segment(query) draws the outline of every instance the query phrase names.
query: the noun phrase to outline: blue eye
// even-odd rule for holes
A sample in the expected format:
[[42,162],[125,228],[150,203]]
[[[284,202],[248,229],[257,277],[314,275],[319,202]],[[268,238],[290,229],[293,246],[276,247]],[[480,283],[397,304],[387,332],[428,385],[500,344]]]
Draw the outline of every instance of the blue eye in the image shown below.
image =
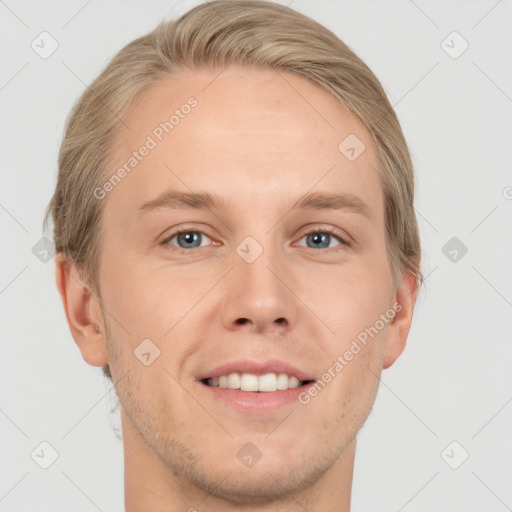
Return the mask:
[[176,238],[179,248],[186,249],[193,249],[202,246],[201,241],[204,237],[208,239],[210,238],[203,233],[199,231],[187,230],[183,230],[175,233],[165,240],[164,241],[165,244],[170,244],[173,239]]
[[310,248],[318,248],[322,249],[331,248],[330,245],[332,241],[338,242],[334,246],[345,244],[346,243],[343,237],[336,235],[329,230],[321,230],[313,231],[305,235],[300,239],[306,238],[306,246]]
[[[316,249],[330,249],[342,245],[350,245],[343,235],[332,228],[323,228],[311,231],[302,236],[300,240],[306,239],[306,245],[300,244],[300,246]],[[179,249],[194,249],[208,245],[208,241],[212,241],[210,237],[200,231],[182,228],[163,240],[162,245],[169,245],[177,247]]]

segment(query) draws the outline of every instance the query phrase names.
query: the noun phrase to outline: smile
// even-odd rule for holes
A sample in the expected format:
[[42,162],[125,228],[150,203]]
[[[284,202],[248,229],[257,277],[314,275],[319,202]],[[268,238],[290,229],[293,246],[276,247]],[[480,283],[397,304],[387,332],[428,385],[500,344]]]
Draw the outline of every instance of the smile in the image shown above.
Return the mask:
[[268,373],[260,375],[249,373],[233,372],[216,377],[203,379],[204,383],[212,387],[224,388],[249,392],[270,392],[283,391],[301,386],[311,381],[300,381],[296,376],[283,373]]

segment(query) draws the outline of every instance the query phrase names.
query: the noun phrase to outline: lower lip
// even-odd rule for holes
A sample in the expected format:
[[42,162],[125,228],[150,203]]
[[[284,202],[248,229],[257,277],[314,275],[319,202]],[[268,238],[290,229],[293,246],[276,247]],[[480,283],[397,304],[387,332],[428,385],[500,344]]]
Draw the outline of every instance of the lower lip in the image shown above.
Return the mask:
[[271,392],[248,392],[240,390],[210,386],[200,381],[197,381],[202,388],[213,397],[224,402],[235,408],[248,412],[262,413],[276,410],[298,400],[299,395],[307,390],[313,383],[286,390]]

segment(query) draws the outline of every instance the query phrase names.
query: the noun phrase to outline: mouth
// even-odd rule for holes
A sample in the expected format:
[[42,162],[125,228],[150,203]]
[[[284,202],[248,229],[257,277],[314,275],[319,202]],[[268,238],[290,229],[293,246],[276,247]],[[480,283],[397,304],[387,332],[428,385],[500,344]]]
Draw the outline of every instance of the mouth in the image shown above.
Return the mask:
[[313,373],[285,361],[276,359],[264,361],[258,361],[250,359],[242,359],[225,363],[196,376],[196,380],[201,389],[201,393],[206,393],[213,406],[226,407],[245,413],[253,413],[258,414],[275,412],[279,409],[292,404],[297,401],[301,393],[305,392],[306,388],[316,381]]
[[209,377],[201,379],[202,383],[210,387],[223,389],[238,390],[250,393],[270,393],[292,389],[300,388],[310,384],[315,381],[309,379],[301,380],[296,376],[285,373],[270,373],[260,374],[241,372],[231,372],[231,373],[220,375],[216,377]]

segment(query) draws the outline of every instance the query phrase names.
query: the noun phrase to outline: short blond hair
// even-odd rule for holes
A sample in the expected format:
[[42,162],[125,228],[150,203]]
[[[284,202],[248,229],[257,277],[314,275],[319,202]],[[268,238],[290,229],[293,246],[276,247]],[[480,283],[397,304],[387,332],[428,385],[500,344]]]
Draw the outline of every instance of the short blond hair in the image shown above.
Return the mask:
[[131,42],[117,54],[77,101],[68,120],[59,155],[59,170],[56,188],[45,215],[44,226],[53,218],[53,235],[56,252],[63,252],[83,270],[82,278],[99,294],[98,272],[101,237],[102,202],[95,196],[94,191],[103,184],[114,155],[113,141],[116,133],[135,97],[150,85],[179,70],[203,67],[223,67],[232,64],[294,73],[316,84],[331,94],[366,126],[374,140],[378,153],[385,206],[386,245],[394,286],[401,288],[403,272],[409,269],[422,284],[420,240],[414,206],[414,171],[407,145],[396,115],[378,79],[359,57],[333,33],[315,21],[285,6],[261,0],[214,0],[195,7],[178,19],[160,23],[152,32]]

